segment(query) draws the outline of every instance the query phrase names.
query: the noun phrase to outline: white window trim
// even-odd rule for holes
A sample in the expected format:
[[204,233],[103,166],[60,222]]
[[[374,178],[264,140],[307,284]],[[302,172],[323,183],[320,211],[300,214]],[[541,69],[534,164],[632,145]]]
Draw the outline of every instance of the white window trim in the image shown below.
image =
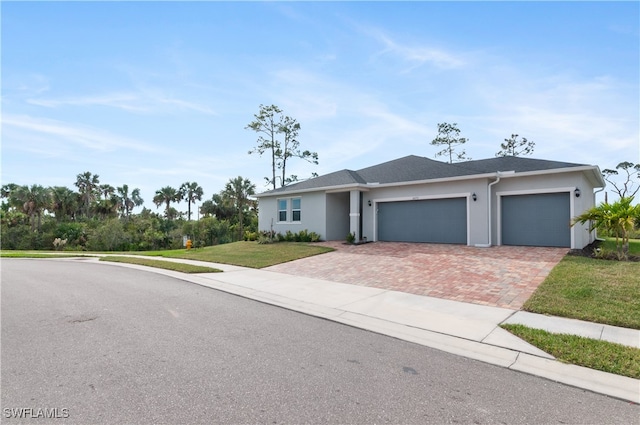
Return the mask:
[[[277,198],[276,203],[276,211],[277,217],[276,223],[283,224],[298,225],[302,223],[302,196],[293,196],[295,197],[283,198]],[[300,209],[293,209],[293,199],[300,199]],[[300,220],[294,221],[293,218],[293,211],[299,211],[300,215]],[[280,221],[280,212],[285,211],[286,217],[285,221]],[[284,210],[280,209],[280,202],[285,200],[286,204],[286,209]]]
[[[291,223],[300,223],[302,222],[301,217],[302,219],[302,206],[301,197],[292,197],[291,199],[290,197],[291,205]],[[293,206],[293,202],[295,199],[299,200],[300,206],[300,208],[294,209]],[[299,219],[297,220],[294,219],[294,213],[296,210],[299,214]]]
[[[276,201],[276,208],[277,218],[276,222],[279,223],[288,223],[287,219],[289,218],[289,199],[287,198],[278,198]],[[280,214],[283,211],[285,212],[285,220],[283,221],[280,220]],[[283,210],[280,207],[281,200],[285,202],[285,209]]]

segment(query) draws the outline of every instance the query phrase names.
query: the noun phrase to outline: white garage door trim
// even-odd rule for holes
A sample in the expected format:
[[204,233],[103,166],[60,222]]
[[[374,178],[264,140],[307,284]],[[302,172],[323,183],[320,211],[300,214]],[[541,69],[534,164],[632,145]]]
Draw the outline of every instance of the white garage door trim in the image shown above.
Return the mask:
[[374,213],[373,216],[373,229],[374,241],[378,241],[378,216],[377,211],[378,203],[405,201],[411,201],[434,200],[441,199],[462,198],[466,198],[466,206],[467,210],[466,214],[467,224],[467,245],[469,245],[471,228],[470,223],[470,209],[472,192],[466,192],[464,193],[457,193],[442,195],[412,196],[414,197],[402,197],[384,198],[372,199],[372,205]]
[[[496,214],[497,224],[497,245],[502,245],[502,207],[501,202],[503,196],[524,195],[546,194],[553,193],[569,193],[570,215],[571,218],[575,217],[575,198],[573,194],[577,187],[572,187],[550,188],[549,189],[508,191],[496,192],[497,202]],[[571,248],[575,249],[575,229],[573,226],[570,230],[571,244]]]

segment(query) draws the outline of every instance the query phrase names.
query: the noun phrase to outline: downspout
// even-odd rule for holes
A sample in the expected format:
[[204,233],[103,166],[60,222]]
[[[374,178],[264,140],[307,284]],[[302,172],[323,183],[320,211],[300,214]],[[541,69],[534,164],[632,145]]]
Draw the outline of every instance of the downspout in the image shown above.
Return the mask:
[[501,178],[501,172],[497,170],[496,175],[496,180],[487,186],[487,200],[488,222],[488,244],[476,244],[475,247],[492,247],[492,225],[491,206],[492,202],[491,193],[491,187],[499,182]]

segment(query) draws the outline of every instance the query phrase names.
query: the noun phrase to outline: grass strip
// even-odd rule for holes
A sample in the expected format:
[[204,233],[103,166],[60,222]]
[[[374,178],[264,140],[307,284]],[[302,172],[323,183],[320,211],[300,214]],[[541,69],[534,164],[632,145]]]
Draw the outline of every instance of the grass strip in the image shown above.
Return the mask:
[[523,306],[524,310],[537,313],[559,316],[636,329],[640,329],[640,262],[632,262],[603,260],[574,256],[566,256],[550,273],[533,295]]
[[510,332],[542,350],[552,355],[562,362],[568,363],[619,375],[640,379],[640,349],[610,342],[572,335],[551,333],[544,330],[535,329],[517,324],[506,324],[501,326]]
[[184,249],[160,251],[148,251],[135,254],[144,255],[197,260],[217,263],[234,265],[258,269],[307,257],[333,251],[333,248],[304,243],[288,242],[280,242],[269,244],[260,244],[253,242],[243,241],[189,250]]
[[90,256],[81,254],[67,253],[55,254],[57,253],[40,253],[24,251],[0,251],[0,257],[7,258],[37,258],[35,259],[44,258],[69,258],[88,257],[92,257]]
[[124,263],[140,265],[187,273],[215,273],[222,272],[222,270],[214,268],[196,265],[166,261],[151,259],[123,256],[108,256],[104,257],[100,257],[100,261]]

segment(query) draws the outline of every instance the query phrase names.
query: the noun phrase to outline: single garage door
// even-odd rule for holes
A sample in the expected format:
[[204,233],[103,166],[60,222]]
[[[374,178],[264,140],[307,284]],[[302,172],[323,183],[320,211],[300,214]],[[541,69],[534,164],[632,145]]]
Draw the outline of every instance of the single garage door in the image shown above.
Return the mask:
[[383,241],[418,242],[467,244],[467,213],[466,198],[443,199],[379,203],[377,212],[378,224],[378,240]]
[[505,196],[501,197],[501,221],[502,245],[542,246],[555,247],[570,247],[571,243],[570,224],[570,193],[554,193],[527,195]]

